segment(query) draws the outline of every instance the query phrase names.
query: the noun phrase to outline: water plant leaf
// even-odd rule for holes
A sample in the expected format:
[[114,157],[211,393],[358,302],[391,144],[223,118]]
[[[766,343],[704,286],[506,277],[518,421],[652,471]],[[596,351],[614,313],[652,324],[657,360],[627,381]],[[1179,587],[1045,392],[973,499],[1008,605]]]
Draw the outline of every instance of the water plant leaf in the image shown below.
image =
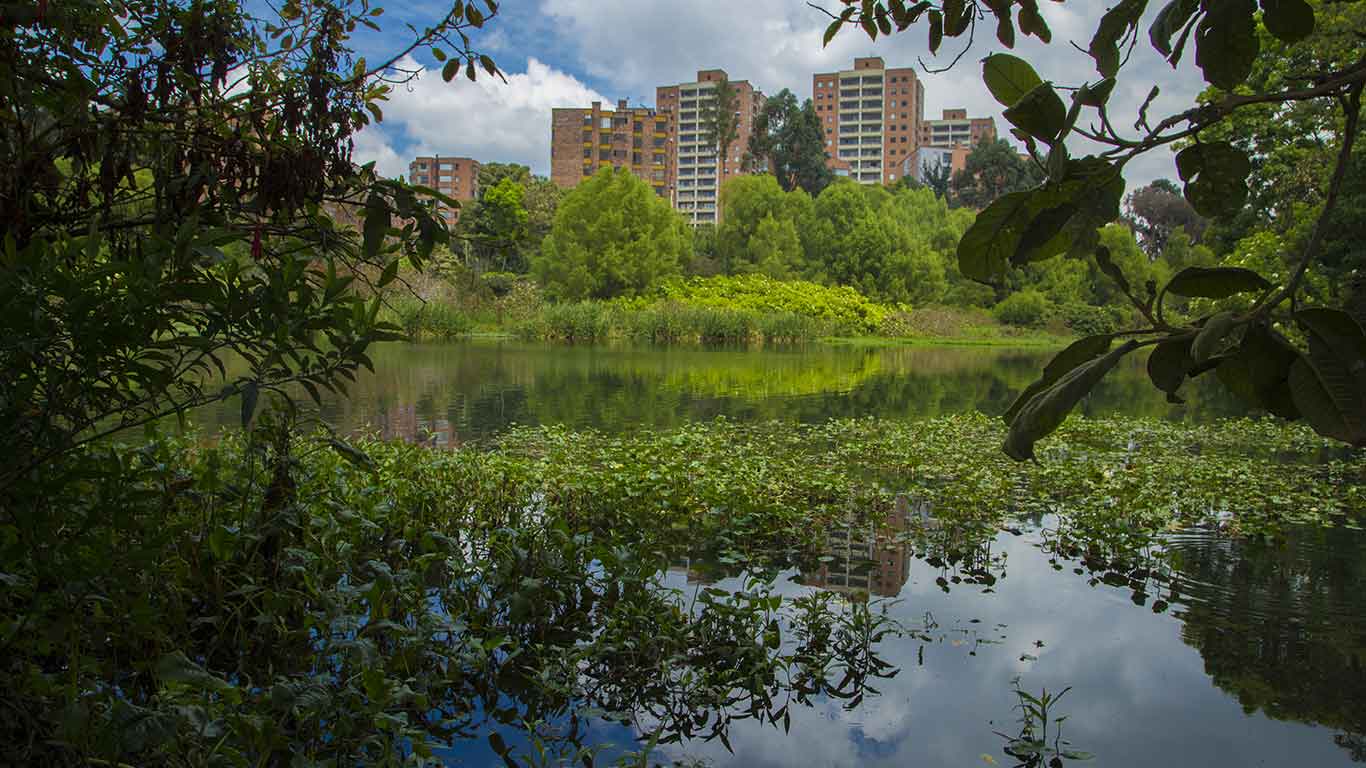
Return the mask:
[[1017,413],[1012,421],[1003,448],[1007,455],[1016,460],[1021,461],[1034,458],[1034,443],[1055,431],[1079,401],[1127,354],[1137,347],[1137,342],[1131,340],[1100,357],[1091,360],[1073,369],[1050,386],[1037,394]]

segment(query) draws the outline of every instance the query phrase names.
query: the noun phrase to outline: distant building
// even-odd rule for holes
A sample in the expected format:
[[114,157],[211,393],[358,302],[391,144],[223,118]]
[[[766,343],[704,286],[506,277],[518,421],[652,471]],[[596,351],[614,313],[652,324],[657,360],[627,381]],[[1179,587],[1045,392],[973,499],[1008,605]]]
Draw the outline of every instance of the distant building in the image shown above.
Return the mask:
[[827,165],[835,174],[868,184],[892,183],[903,173],[907,159],[913,157],[922,133],[924,87],[912,68],[887,68],[882,57],[867,57],[854,59],[853,69],[830,73],[818,73],[813,76],[813,102],[823,127],[826,144]]
[[994,139],[998,137],[994,118],[968,118],[966,109],[944,109],[940,120],[925,120],[920,127],[920,145],[933,147],[974,146],[984,138]]
[[903,168],[903,174],[908,175],[920,182],[925,182],[929,172],[945,167],[949,168],[950,175],[965,168],[967,158],[971,151],[971,147],[967,145],[957,145],[944,147],[930,146],[920,146],[915,155],[906,159]]
[[593,102],[590,108],[556,108],[552,110],[551,180],[561,188],[571,188],[603,167],[627,169],[646,182],[662,197],[668,198],[672,179],[670,153],[672,146],[672,120],[648,107],[629,107],[626,100],[618,100],[616,110],[603,109],[601,102]]
[[[731,80],[723,69],[700,70],[694,82],[659,87],[655,93],[658,112],[672,120],[671,135],[677,138],[669,155],[674,186],[670,197],[675,209],[683,213],[693,224],[714,223],[718,220],[718,200],[720,187],[727,179],[744,174],[743,161],[755,121],[764,104],[764,94],[745,80]],[[717,84],[726,79],[736,92],[737,139],[729,146],[727,158],[719,158],[719,148],[707,142],[705,117],[709,104],[714,104]]]
[[[480,163],[468,157],[452,157],[431,156],[415,158],[409,165],[409,183],[430,187],[458,201],[472,201],[478,198],[478,176]],[[448,224],[452,224],[459,219],[459,211],[437,203],[437,212],[445,218]]]

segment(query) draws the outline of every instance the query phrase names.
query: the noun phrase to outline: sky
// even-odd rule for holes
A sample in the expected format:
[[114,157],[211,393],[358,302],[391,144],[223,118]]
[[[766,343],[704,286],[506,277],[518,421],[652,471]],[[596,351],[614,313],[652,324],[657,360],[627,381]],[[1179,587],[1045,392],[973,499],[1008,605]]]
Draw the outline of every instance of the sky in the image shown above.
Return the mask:
[[[1000,109],[981,82],[981,58],[1006,49],[995,40],[993,23],[980,27],[976,42],[950,71],[930,75],[923,66],[942,68],[962,49],[962,41],[946,40],[937,57],[930,55],[923,24],[872,42],[857,28],[846,28],[825,48],[820,41],[829,17],[803,0],[504,0],[496,18],[471,34],[474,47],[496,59],[508,82],[483,76],[473,83],[460,76],[448,84],[440,78],[437,62],[425,50],[406,64],[425,68],[414,82],[397,89],[383,107],[385,120],[356,137],[355,160],[374,161],[385,175],[403,175],[412,156],[437,154],[525,164],[541,176],[549,174],[552,107],[585,107],[595,100],[614,105],[619,98],[653,107],[655,86],[692,81],[698,69],[724,68],[732,79],[746,79],[770,95],[787,87],[803,100],[811,95],[812,74],[851,68],[855,56],[881,56],[889,67],[916,66],[926,89],[925,116],[933,120],[944,108],[965,107],[971,116],[995,116],[999,134],[1012,140]],[[1086,47],[1107,4],[1093,0],[1041,3],[1041,10],[1054,34],[1051,46],[1023,37],[1012,52],[1031,61],[1044,79],[1071,86],[1098,79],[1091,59],[1070,44]],[[1202,85],[1198,71],[1187,60],[1175,71],[1146,44],[1148,18],[1141,25],[1142,39],[1123,72],[1110,106],[1115,126],[1129,128],[1154,83],[1162,89],[1149,114],[1161,117],[1189,107]],[[420,0],[385,9],[383,33],[367,33],[354,42],[371,61],[406,45],[408,22],[422,29],[450,8],[435,0]],[[1171,153],[1159,149],[1126,169],[1130,187],[1175,174]],[[1074,156],[1095,151],[1083,142],[1068,142]],[[838,0],[825,0],[826,7],[838,7]],[[1154,2],[1149,17],[1163,4]]]

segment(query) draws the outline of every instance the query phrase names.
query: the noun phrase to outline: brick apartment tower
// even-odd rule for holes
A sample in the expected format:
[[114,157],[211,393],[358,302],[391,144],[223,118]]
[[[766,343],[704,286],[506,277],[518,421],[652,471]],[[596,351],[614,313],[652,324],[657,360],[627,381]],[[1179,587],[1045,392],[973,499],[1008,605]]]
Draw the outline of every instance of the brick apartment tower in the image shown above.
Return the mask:
[[924,87],[912,68],[887,68],[881,57],[855,58],[853,69],[829,73],[818,73],[813,76],[814,103],[824,131],[828,166],[835,174],[868,184],[895,182],[910,166],[920,142],[924,112]]
[[[723,69],[698,71],[696,82],[657,87],[656,102],[658,112],[672,120],[671,135],[677,138],[670,156],[674,185],[670,202],[694,224],[715,224],[718,218],[718,199],[721,186],[726,180],[744,174],[742,164],[756,117],[764,105],[764,95],[746,80],[730,80]],[[717,83],[727,79],[736,92],[738,113],[738,134],[725,158],[718,157],[718,147],[707,144],[703,116],[708,102],[714,103]]]
[[627,169],[646,182],[662,197],[668,200],[672,181],[671,163],[672,123],[668,117],[646,107],[629,107],[626,100],[618,100],[616,110],[603,109],[600,102],[593,102],[590,108],[554,108],[552,112],[551,180],[561,188],[570,189],[603,167]]
[[966,109],[943,109],[942,119],[922,121],[920,137],[922,145],[935,147],[974,146],[984,138],[994,139],[998,136],[994,118],[968,118]]
[[[431,156],[415,158],[409,165],[409,183],[431,187],[459,201],[472,201],[477,199],[479,189],[478,184],[479,162],[467,157],[452,157]],[[443,216],[448,224],[454,224],[459,219],[459,211],[437,203],[437,212]]]

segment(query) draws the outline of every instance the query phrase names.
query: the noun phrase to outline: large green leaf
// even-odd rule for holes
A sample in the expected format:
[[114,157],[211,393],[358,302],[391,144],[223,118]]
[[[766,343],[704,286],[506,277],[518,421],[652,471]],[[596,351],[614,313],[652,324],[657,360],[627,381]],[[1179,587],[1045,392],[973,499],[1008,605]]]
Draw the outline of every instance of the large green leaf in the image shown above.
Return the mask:
[[1117,72],[1121,63],[1120,42],[1137,23],[1147,5],[1147,0],[1122,0],[1104,14],[1090,43],[1088,52],[1096,62],[1097,71],[1105,78],[1113,77]]
[[[1309,342],[1309,362],[1316,379],[1337,414],[1332,423],[1340,423],[1342,428],[1327,432],[1314,425],[1319,432],[1356,445],[1366,444],[1366,335],[1354,318],[1342,311],[1322,308],[1297,311],[1296,320],[1305,331]],[[1306,385],[1296,394],[1296,404],[1302,395],[1307,397],[1310,388]],[[1321,415],[1327,408],[1316,403],[1310,407]],[[1310,417],[1310,409],[1301,405],[1301,409]]]
[[1248,269],[1228,267],[1187,267],[1172,278],[1167,285],[1166,292],[1185,297],[1195,297],[1215,299],[1223,299],[1240,293],[1267,290],[1273,286],[1258,273]]
[[1152,46],[1166,57],[1171,58],[1175,52],[1172,40],[1200,9],[1200,0],[1171,0],[1158,14],[1150,28],[1149,35]]
[[994,98],[1004,107],[1012,107],[1026,95],[1043,82],[1032,66],[1019,57],[1007,54],[993,54],[983,59],[983,80]]
[[1112,338],[1107,335],[1097,335],[1083,338],[1071,344],[1056,355],[1046,366],[1040,378],[1031,384],[1020,394],[1002,417],[1007,425],[1011,424],[1019,412],[1035,395],[1051,386],[1068,373],[1081,365],[1106,353],[1112,345]]
[[1201,215],[1212,217],[1234,213],[1241,209],[1248,195],[1247,179],[1252,170],[1251,161],[1246,152],[1226,142],[1213,142],[1192,145],[1179,152],[1176,159],[1179,176],[1186,182],[1184,193],[1187,199]]
[[1018,412],[1012,421],[1003,449],[1013,459],[1020,461],[1034,458],[1034,443],[1055,431],[1071,411],[1119,361],[1124,356],[1137,347],[1137,342],[1129,341],[1104,355],[1090,360],[1071,370],[1050,386],[1036,394]]
[[1029,91],[1013,105],[1004,111],[1003,115],[1009,122],[1035,138],[1050,144],[1056,141],[1066,126],[1067,108],[1053,87],[1047,83],[1042,83]]
[[1196,365],[1201,365],[1211,360],[1222,348],[1225,340],[1234,327],[1236,318],[1232,312],[1226,311],[1215,314],[1207,320],[1192,343],[1191,350],[1191,358]]
[[164,682],[175,683],[210,691],[220,692],[233,688],[228,682],[212,674],[190,659],[181,651],[175,651],[160,658],[156,665],[156,676]]
[[1147,362],[1147,371],[1150,379],[1156,388],[1166,393],[1169,402],[1180,402],[1177,392],[1184,382],[1194,365],[1190,352],[1192,339],[1161,341],[1151,353]]
[[1299,353],[1282,338],[1262,323],[1249,326],[1236,351],[1220,363],[1215,373],[1224,385],[1246,403],[1287,419],[1296,419],[1300,416],[1292,398],[1289,383],[1290,368],[1299,358]]
[[363,225],[363,252],[366,260],[374,260],[383,246],[385,236],[390,226],[390,209],[382,196],[375,194],[368,198],[365,208],[365,217]]
[[1315,24],[1314,9],[1304,0],[1260,0],[1263,11],[1263,22],[1269,32],[1279,39],[1287,43],[1294,43],[1304,39],[1314,32]]
[[1289,383],[1295,407],[1302,413],[1308,423],[1318,434],[1352,444],[1358,447],[1366,446],[1366,431],[1349,423],[1345,415],[1338,407],[1313,365],[1306,358],[1300,357],[1291,367]]
[[1010,260],[1018,249],[1018,245],[1032,218],[1036,191],[1020,191],[1003,195],[979,214],[960,240],[957,250],[960,270],[965,277],[985,284],[1006,271]]
[[1204,74],[1205,80],[1216,87],[1230,91],[1247,79],[1259,51],[1254,15],[1256,8],[1254,0],[1219,0],[1205,4],[1207,11],[1196,26],[1196,62]]

